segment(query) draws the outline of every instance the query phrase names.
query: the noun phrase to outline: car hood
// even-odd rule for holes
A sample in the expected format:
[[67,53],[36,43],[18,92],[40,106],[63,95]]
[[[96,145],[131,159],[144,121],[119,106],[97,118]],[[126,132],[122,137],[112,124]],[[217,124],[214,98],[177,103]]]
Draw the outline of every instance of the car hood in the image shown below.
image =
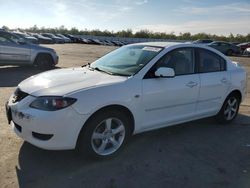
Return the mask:
[[88,89],[117,83],[127,80],[127,77],[110,75],[102,72],[90,70],[85,67],[81,67],[77,68],[73,68],[59,69],[45,72],[31,77],[21,82],[18,86],[21,90],[25,92],[34,96],[44,96],[53,95],[60,96],[65,95],[78,90],[84,89]]

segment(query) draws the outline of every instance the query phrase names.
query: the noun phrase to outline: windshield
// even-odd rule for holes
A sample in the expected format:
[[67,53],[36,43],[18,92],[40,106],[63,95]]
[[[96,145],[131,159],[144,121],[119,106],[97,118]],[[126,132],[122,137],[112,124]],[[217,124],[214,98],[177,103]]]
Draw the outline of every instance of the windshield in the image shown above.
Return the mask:
[[163,48],[159,47],[155,47],[142,45],[135,45],[131,46],[125,46],[118,49],[102,57],[90,65],[90,68],[116,75],[130,76],[135,74],[136,73],[143,67],[163,49]]

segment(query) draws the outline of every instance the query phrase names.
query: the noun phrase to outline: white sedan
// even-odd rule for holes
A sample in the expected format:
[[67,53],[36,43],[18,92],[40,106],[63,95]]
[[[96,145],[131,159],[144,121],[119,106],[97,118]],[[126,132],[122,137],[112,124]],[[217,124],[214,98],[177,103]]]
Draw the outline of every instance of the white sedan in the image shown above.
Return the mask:
[[104,56],[91,64],[82,67],[62,69],[45,72],[31,77],[20,83],[14,93],[6,104],[7,117],[17,135],[26,141],[40,148],[55,150],[68,149],[78,149],[85,154],[100,158],[104,158],[115,155],[124,145],[130,136],[142,132],[160,128],[211,116],[215,116],[220,123],[230,123],[237,115],[239,106],[246,94],[246,71],[240,66],[216,50],[203,45],[160,42],[162,43],[142,43],[124,46]]

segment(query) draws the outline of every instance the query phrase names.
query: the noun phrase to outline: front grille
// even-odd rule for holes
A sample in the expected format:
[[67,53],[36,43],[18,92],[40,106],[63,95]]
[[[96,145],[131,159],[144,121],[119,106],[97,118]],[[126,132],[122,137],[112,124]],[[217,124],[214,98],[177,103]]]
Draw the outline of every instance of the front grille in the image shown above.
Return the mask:
[[13,100],[12,101],[13,103],[21,101],[23,99],[29,95],[29,94],[26,93],[20,90],[20,88],[17,88],[15,92],[14,93]]

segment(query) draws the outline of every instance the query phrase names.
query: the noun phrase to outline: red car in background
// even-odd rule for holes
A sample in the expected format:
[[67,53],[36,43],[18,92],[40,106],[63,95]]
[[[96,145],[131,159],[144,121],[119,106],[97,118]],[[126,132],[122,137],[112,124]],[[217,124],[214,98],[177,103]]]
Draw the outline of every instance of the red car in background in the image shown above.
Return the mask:
[[250,42],[246,42],[244,43],[239,44],[236,46],[239,46],[243,52],[246,48],[250,48]]

